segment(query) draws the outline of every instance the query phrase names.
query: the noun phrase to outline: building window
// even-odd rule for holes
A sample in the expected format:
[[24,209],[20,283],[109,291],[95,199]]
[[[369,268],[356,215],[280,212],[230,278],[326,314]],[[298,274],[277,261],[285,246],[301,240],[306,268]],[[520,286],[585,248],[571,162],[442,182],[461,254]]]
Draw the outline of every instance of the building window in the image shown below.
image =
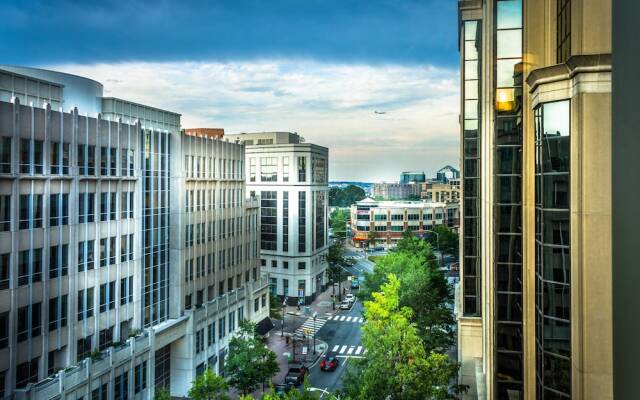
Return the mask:
[[48,327],[49,331],[52,331],[67,326],[67,317],[68,313],[67,306],[67,295],[63,295],[55,298],[49,299],[49,316]]
[[133,289],[134,291],[133,282],[133,276],[121,278],[120,283],[120,304],[123,305],[128,303],[133,302]]
[[568,398],[571,396],[571,332],[570,221],[570,107],[569,100],[550,103],[545,103],[535,109],[534,113],[536,138],[535,177],[535,221],[536,313],[536,368],[537,380],[542,386],[543,399],[546,393],[560,393]]
[[18,285],[20,286],[41,281],[42,277],[42,249],[38,247],[38,249],[19,251],[18,278]]
[[[12,139],[11,137],[2,137],[0,140],[0,173],[11,173],[11,169]],[[0,382],[0,386],[2,386],[2,382]]]
[[89,288],[78,291],[78,297],[77,301],[78,309],[78,313],[77,317],[78,321],[84,320],[85,318],[89,318],[93,316],[94,306],[94,300],[93,296],[94,294],[94,288]]
[[114,400],[128,400],[129,381],[128,376],[129,378],[129,370],[123,372],[119,375],[115,377],[114,388]]
[[68,175],[69,173],[70,160],[69,147],[69,143],[63,143],[51,142],[51,153],[50,168],[51,174],[55,175],[57,174]]
[[78,242],[78,272],[81,272],[85,270],[89,270],[94,269],[95,265],[94,252],[94,240]]
[[94,222],[94,218],[95,210],[94,205],[95,193],[79,193],[78,201],[78,205],[79,223],[83,223]]
[[224,316],[218,320],[218,339],[220,340],[224,338],[226,334],[225,329],[225,318]]
[[[0,314],[0,349],[8,347],[9,331],[9,312],[7,312]],[[0,381],[0,387],[3,387],[3,381]]]
[[283,221],[282,236],[282,252],[288,252],[289,248],[289,206],[289,191],[284,191],[283,194],[283,210],[282,217]]
[[566,62],[571,54],[571,0],[556,0],[557,9],[556,18],[556,44],[557,42],[556,61],[558,64]]
[[299,192],[298,211],[298,252],[306,252],[306,192]]
[[261,191],[261,250],[271,250],[273,251],[277,250],[277,191]]
[[324,247],[326,242],[326,223],[325,219],[326,215],[327,200],[327,193],[323,191],[314,191],[315,201],[315,233],[314,250],[316,250]]
[[39,356],[30,361],[16,365],[16,388],[21,388],[25,387],[29,383],[34,383],[38,382],[38,372]]
[[277,182],[277,172],[278,166],[276,157],[260,157],[260,164],[261,182]]
[[21,342],[30,338],[34,338],[40,335],[41,331],[41,303],[36,303],[18,308],[18,328],[17,341]]
[[297,157],[298,175],[298,182],[306,182],[307,169],[306,164],[306,157]]
[[100,285],[100,306],[99,311],[104,312],[108,309],[114,309],[115,305],[115,281],[114,281]]
[[147,388],[147,361],[144,361],[140,364],[135,366],[134,371],[134,391],[136,394],[142,391]]
[[77,363],[89,356],[91,352],[92,348],[92,335],[77,340]]
[[68,225],[68,194],[50,194],[49,211],[50,214],[49,219],[49,225],[53,227],[61,225]]
[[43,174],[43,141],[39,140],[25,139],[21,139],[20,144],[20,172],[28,174]]
[[290,157],[286,156],[282,158],[283,166],[282,164],[283,172],[283,182],[288,182],[289,180],[289,173],[290,169],[289,158]]
[[68,273],[68,244],[62,244],[64,245],[50,246],[49,278],[51,279],[56,278],[62,276],[66,276]]
[[[494,164],[495,209],[510,209],[511,220],[495,221],[494,254],[494,299],[495,315],[494,329],[496,333],[495,366],[495,398],[506,398],[512,396],[522,396],[523,367],[522,296],[522,183],[522,108],[523,76],[522,53],[522,0],[498,0],[496,4],[494,40],[495,73],[494,100],[495,122],[493,158]],[[469,158],[463,160],[463,171],[466,176],[479,176],[480,160]],[[477,111],[474,100],[465,100],[465,118],[473,119]],[[477,247],[465,238],[472,251]],[[465,296],[474,293],[465,286]]]
[[19,202],[20,211],[19,229],[27,229],[42,228],[43,210],[42,194],[36,194],[34,195],[20,195]]
[[11,195],[0,195],[0,231],[9,231],[11,228]]

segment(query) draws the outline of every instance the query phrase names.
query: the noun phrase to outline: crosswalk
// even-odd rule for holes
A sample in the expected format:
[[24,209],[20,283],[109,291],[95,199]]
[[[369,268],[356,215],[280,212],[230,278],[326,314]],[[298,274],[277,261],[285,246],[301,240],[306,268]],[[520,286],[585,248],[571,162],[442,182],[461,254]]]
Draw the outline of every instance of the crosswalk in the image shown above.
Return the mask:
[[331,350],[332,353],[336,355],[347,356],[362,356],[366,353],[366,349],[365,349],[360,345],[334,345]]
[[328,320],[343,322],[362,323],[363,323],[363,318],[361,317],[349,316],[339,315],[336,315],[329,317]]
[[322,327],[328,320],[321,318],[316,318],[315,323],[313,318],[308,318],[295,332],[297,335],[301,335],[305,334],[305,330],[309,330],[309,335],[313,335],[322,328]]

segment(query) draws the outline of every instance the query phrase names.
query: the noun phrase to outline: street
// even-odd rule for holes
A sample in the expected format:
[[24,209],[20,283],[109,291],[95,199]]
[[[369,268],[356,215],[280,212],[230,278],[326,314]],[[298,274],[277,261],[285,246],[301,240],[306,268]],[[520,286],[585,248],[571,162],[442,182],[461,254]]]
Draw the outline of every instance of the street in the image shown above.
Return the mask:
[[310,374],[309,379],[311,387],[332,391],[342,387],[342,382],[348,363],[355,358],[363,357],[365,351],[360,342],[362,322],[362,304],[358,299],[351,310],[340,311],[327,321],[317,333],[317,338],[327,343],[327,353],[336,356],[339,361],[338,368],[332,372],[324,372],[320,370],[319,362],[314,365],[310,370]]

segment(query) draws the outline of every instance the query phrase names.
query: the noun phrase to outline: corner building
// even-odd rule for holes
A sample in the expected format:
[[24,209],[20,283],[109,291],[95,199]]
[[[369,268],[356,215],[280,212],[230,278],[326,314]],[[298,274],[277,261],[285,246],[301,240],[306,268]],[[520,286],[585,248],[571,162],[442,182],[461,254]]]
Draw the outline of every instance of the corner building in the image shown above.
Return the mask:
[[612,266],[611,233],[611,1],[588,0],[466,0],[459,1],[459,44],[461,59],[461,103],[462,229],[461,256],[463,265],[459,297],[459,340],[460,382],[471,387],[467,399],[609,399],[613,397],[612,362],[611,270]]
[[272,294],[287,298],[290,304],[308,304],[326,287],[327,281],[326,271],[327,267],[326,255],[328,250],[328,148],[304,142],[298,134],[286,132],[260,132],[229,135],[229,139],[244,143],[246,150],[246,184],[251,196],[259,196],[261,207],[261,258],[262,268],[269,276]]
[[210,137],[197,138],[181,133],[179,114],[119,99],[102,97],[102,84],[82,77],[38,69],[1,66],[0,75],[0,304],[0,398],[69,399],[153,398],[155,389],[166,386],[174,396],[185,396],[191,381],[208,365],[221,374],[229,338],[245,317],[260,322],[268,316],[268,281],[258,275],[258,203],[244,200],[243,146]]

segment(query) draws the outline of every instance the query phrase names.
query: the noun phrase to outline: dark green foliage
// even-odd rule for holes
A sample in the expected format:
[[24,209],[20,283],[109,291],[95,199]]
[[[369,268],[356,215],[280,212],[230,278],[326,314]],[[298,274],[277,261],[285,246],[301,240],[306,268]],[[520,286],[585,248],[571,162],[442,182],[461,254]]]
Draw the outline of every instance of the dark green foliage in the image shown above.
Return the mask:
[[350,185],[342,189],[335,187],[330,188],[329,193],[329,205],[332,207],[349,207],[353,204],[365,198],[366,194],[364,190],[356,185]]

